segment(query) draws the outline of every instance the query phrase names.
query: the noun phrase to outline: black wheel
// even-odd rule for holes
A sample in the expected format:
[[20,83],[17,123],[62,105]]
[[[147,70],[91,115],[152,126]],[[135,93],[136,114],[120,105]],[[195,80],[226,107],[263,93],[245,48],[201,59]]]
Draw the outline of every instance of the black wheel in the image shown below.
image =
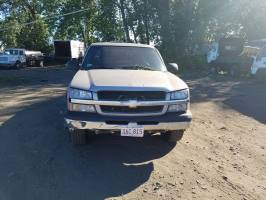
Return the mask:
[[219,67],[215,66],[217,65],[211,64],[209,68],[209,71],[211,75],[217,75],[219,72]]
[[235,77],[239,77],[240,75],[240,74],[239,70],[237,66],[232,66],[234,67],[231,67],[229,72],[230,74],[230,76]]
[[14,66],[15,69],[20,69],[22,67],[22,63],[20,61],[16,61],[15,65]]
[[44,67],[44,62],[42,61],[35,61],[37,62],[37,66],[40,67]]
[[163,134],[162,135],[168,142],[175,143],[181,140],[183,137],[185,130],[178,130],[176,131],[170,131]]
[[70,135],[70,138],[73,145],[82,145],[86,144],[86,134],[85,130],[75,130],[73,131],[69,131]]
[[216,68],[215,67],[211,67],[210,69],[210,73],[213,75],[217,74],[216,73]]

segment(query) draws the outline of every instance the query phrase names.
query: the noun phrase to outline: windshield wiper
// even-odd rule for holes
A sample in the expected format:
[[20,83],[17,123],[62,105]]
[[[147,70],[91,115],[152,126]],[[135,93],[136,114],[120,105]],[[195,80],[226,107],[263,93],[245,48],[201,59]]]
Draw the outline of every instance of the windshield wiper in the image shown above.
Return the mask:
[[155,70],[147,66],[141,65],[132,65],[134,66],[124,67],[122,68],[125,69],[131,69],[142,70],[155,71]]
[[83,67],[88,70],[93,69],[114,69],[116,68],[108,67],[94,66],[90,67]]

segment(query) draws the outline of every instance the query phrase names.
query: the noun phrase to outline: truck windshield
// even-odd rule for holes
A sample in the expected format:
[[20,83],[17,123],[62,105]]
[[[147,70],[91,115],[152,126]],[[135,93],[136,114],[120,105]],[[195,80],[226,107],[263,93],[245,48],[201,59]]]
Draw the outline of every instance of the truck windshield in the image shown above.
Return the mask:
[[166,67],[159,54],[156,50],[152,48],[134,47],[112,46],[93,46],[89,48],[88,52],[85,57],[81,68],[86,70],[93,69],[122,69],[143,70],[162,71],[166,71]]
[[11,50],[7,50],[6,49],[5,54],[12,55],[18,55],[18,50],[13,50],[9,49]]

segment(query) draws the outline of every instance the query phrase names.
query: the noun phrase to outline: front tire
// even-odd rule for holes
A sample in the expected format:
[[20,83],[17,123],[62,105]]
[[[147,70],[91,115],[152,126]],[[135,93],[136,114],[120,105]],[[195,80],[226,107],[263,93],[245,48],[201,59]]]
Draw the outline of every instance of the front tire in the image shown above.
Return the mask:
[[240,74],[239,70],[237,66],[234,66],[230,68],[230,75],[231,77],[235,77],[235,78],[240,76]]
[[14,66],[15,69],[20,69],[22,67],[22,63],[20,61],[16,61],[15,65]]
[[42,61],[37,61],[37,66],[40,67],[44,67],[44,62]]
[[209,67],[209,71],[210,75],[211,75],[215,76],[219,74],[220,69],[215,63],[211,63]]
[[69,131],[70,135],[70,138],[73,145],[82,145],[86,144],[86,134],[85,130],[72,130],[74,131]]
[[175,143],[181,140],[182,140],[185,130],[179,130],[175,131],[171,131],[167,132],[162,135],[167,141],[171,143]]

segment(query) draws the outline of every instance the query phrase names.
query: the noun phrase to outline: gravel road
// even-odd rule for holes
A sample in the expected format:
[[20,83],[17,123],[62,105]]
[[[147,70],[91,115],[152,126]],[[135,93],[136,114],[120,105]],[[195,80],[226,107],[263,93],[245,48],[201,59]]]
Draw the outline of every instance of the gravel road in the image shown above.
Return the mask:
[[139,139],[124,138],[113,136],[97,136],[88,145],[80,147],[73,147],[63,129],[63,120],[65,105],[64,97],[66,86],[73,76],[73,72],[62,68],[40,69],[0,70],[0,199],[7,200],[36,200],[64,200],[139,199],[147,200],[156,199],[173,200],[171,199],[236,200],[264,200],[266,195],[266,84],[258,83],[251,80],[233,80],[223,76],[215,78],[186,76],[186,80],[191,87],[192,101],[191,109],[194,115],[194,119],[191,127],[186,133],[183,139],[175,145],[171,145],[156,136]]

